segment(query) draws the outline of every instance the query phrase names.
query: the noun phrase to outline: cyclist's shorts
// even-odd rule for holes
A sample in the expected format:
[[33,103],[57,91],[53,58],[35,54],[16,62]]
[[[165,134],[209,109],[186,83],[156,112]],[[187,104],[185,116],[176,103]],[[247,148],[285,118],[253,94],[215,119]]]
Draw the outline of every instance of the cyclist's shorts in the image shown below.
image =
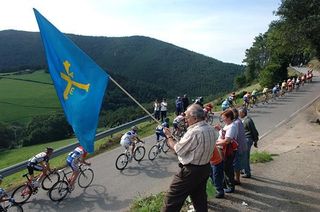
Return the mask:
[[29,175],[33,175],[34,174],[34,170],[38,171],[42,171],[43,169],[44,168],[40,165],[38,165],[34,163],[29,162],[27,166],[28,171]]
[[67,162],[66,160],[68,166],[71,167],[72,171],[77,172],[79,172],[79,168],[77,164],[76,164],[74,160],[69,160],[69,158],[67,158]]
[[121,146],[122,146],[127,149],[129,148],[129,146],[133,143],[128,139],[124,139],[120,141]]

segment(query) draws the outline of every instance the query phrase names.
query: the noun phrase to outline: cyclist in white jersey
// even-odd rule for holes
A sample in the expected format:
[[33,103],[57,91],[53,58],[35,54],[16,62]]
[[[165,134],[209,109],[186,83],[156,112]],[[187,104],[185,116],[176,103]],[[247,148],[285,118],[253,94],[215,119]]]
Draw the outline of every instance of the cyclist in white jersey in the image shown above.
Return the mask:
[[28,161],[27,167],[29,175],[30,175],[30,180],[32,181],[34,177],[34,170],[38,171],[42,171],[41,175],[38,178],[34,183],[34,186],[37,187],[39,186],[39,183],[44,176],[46,175],[47,171],[50,171],[50,163],[49,165],[50,156],[51,156],[53,152],[53,148],[47,147],[45,152],[42,152],[36,155],[30,159]]
[[72,171],[73,171],[72,175],[68,180],[72,189],[74,186],[75,180],[76,180],[80,172],[79,169],[79,165],[77,164],[82,163],[87,165],[91,165],[91,163],[86,161],[85,159],[88,153],[87,152],[82,146],[80,146],[76,148],[71,152],[69,153],[67,158],[66,161],[68,166],[71,167]]
[[122,146],[126,149],[128,149],[131,145],[131,154],[132,156],[134,151],[135,145],[135,143],[141,140],[138,137],[137,130],[139,129],[135,126],[133,126],[130,131],[126,132],[121,138],[120,142],[121,146]]

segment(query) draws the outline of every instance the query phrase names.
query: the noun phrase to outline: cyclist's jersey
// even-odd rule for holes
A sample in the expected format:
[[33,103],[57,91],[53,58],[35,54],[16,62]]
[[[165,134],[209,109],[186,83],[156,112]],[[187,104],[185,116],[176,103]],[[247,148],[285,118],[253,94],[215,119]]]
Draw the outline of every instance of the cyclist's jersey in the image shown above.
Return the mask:
[[166,128],[164,127],[169,128],[169,124],[167,122],[163,122],[162,124],[157,126],[156,129],[156,133],[163,133],[163,128]]
[[258,95],[257,94],[257,90],[253,90],[251,95],[254,96]]
[[276,94],[278,90],[279,89],[275,86],[274,88],[273,86],[272,93],[275,94]]
[[286,81],[285,83],[284,81],[281,86],[283,88],[285,88],[287,85]]
[[43,161],[47,163],[48,163],[49,159],[49,156],[45,153],[47,152],[42,152],[38,154],[30,159],[29,158],[29,163],[37,164],[43,162]]
[[8,196],[4,189],[0,188],[0,200],[3,198]]
[[122,136],[121,139],[122,140],[127,140],[131,142],[133,142],[134,139],[138,136],[137,133],[132,130],[130,131],[129,131]]
[[268,88],[264,88],[262,92],[263,94],[264,92],[264,94],[268,92]]
[[244,102],[249,102],[249,95],[247,94],[246,93],[243,97]]
[[221,106],[222,108],[226,108],[230,107],[230,101],[229,103],[228,99],[227,99],[223,101]]
[[184,120],[184,116],[180,115],[179,115],[176,117],[175,118],[173,121],[173,123],[174,123],[178,124]]
[[73,150],[73,151],[68,154],[67,160],[68,162],[72,162],[77,163],[81,157],[84,158],[87,156],[87,152],[82,148],[84,147],[77,147],[77,148]]

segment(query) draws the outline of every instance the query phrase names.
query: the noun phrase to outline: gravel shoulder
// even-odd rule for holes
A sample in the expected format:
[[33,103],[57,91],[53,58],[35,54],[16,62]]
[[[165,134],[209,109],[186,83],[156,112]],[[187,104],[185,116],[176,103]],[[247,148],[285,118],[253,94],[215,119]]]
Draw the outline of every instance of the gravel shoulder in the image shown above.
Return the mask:
[[[210,199],[211,211],[320,211],[320,125],[316,123],[311,123],[320,117],[320,101],[319,99],[306,109],[300,112],[287,122],[277,128],[259,141],[259,146],[258,151],[266,151],[274,155],[271,162],[252,165],[252,179],[246,179],[242,178],[242,184],[236,187],[236,192],[233,194],[226,194],[226,199]],[[253,151],[258,150],[253,148]]]

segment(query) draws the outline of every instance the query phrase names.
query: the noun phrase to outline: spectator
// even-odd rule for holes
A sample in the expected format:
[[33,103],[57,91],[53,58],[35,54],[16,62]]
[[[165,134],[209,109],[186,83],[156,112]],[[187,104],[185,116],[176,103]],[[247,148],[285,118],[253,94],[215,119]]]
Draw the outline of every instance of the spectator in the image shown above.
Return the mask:
[[165,133],[168,138],[168,144],[176,153],[178,157],[180,169],[173,179],[164,201],[164,205],[162,211],[178,212],[183,205],[186,198],[190,195],[194,207],[196,211],[208,211],[207,206],[206,184],[211,172],[211,167],[209,162],[212,154],[215,142],[215,136],[214,129],[207,124],[204,120],[204,110],[197,104],[190,105],[185,112],[186,116],[185,116],[188,127],[187,131],[180,141],[175,144],[169,129],[165,127]]
[[250,158],[250,152],[252,144],[257,148],[257,143],[259,139],[259,134],[252,119],[251,118],[247,116],[247,110],[244,108],[243,108],[239,110],[240,119],[241,118],[242,118],[245,131],[245,135],[247,139],[247,148],[248,148],[245,160],[245,164],[244,168],[245,172],[244,178],[249,178],[251,177]]
[[155,119],[160,120],[160,106],[161,106],[159,101],[157,98],[154,103],[154,115]]
[[164,120],[167,116],[167,106],[168,106],[167,102],[165,98],[163,98],[163,99],[160,106],[161,118],[161,122],[165,121]]
[[183,105],[181,97],[177,97],[176,102],[176,114],[177,116],[183,112]]
[[240,171],[244,169],[246,156],[247,156],[247,149],[248,151],[247,144],[247,139],[246,139],[244,126],[242,122],[239,118],[239,113],[237,109],[235,108],[232,109],[232,110],[234,114],[234,120],[233,122],[237,129],[237,133],[236,138],[235,138],[238,143],[237,151],[235,153],[234,165],[235,177],[235,185],[240,185]]
[[215,128],[220,131],[219,132],[219,137],[216,143],[217,147],[223,148],[224,156],[224,166],[225,180],[227,188],[225,189],[225,193],[233,193],[235,190],[234,174],[233,163],[235,155],[235,154],[232,148],[232,143],[236,137],[237,133],[237,129],[235,124],[233,123],[234,117],[234,115],[231,109],[228,109],[221,114],[221,117],[223,121],[226,125],[222,129],[220,125],[216,125]]
[[187,108],[189,105],[189,98],[188,100],[187,94],[183,94],[185,95],[182,97],[183,108],[183,112],[187,110]]

